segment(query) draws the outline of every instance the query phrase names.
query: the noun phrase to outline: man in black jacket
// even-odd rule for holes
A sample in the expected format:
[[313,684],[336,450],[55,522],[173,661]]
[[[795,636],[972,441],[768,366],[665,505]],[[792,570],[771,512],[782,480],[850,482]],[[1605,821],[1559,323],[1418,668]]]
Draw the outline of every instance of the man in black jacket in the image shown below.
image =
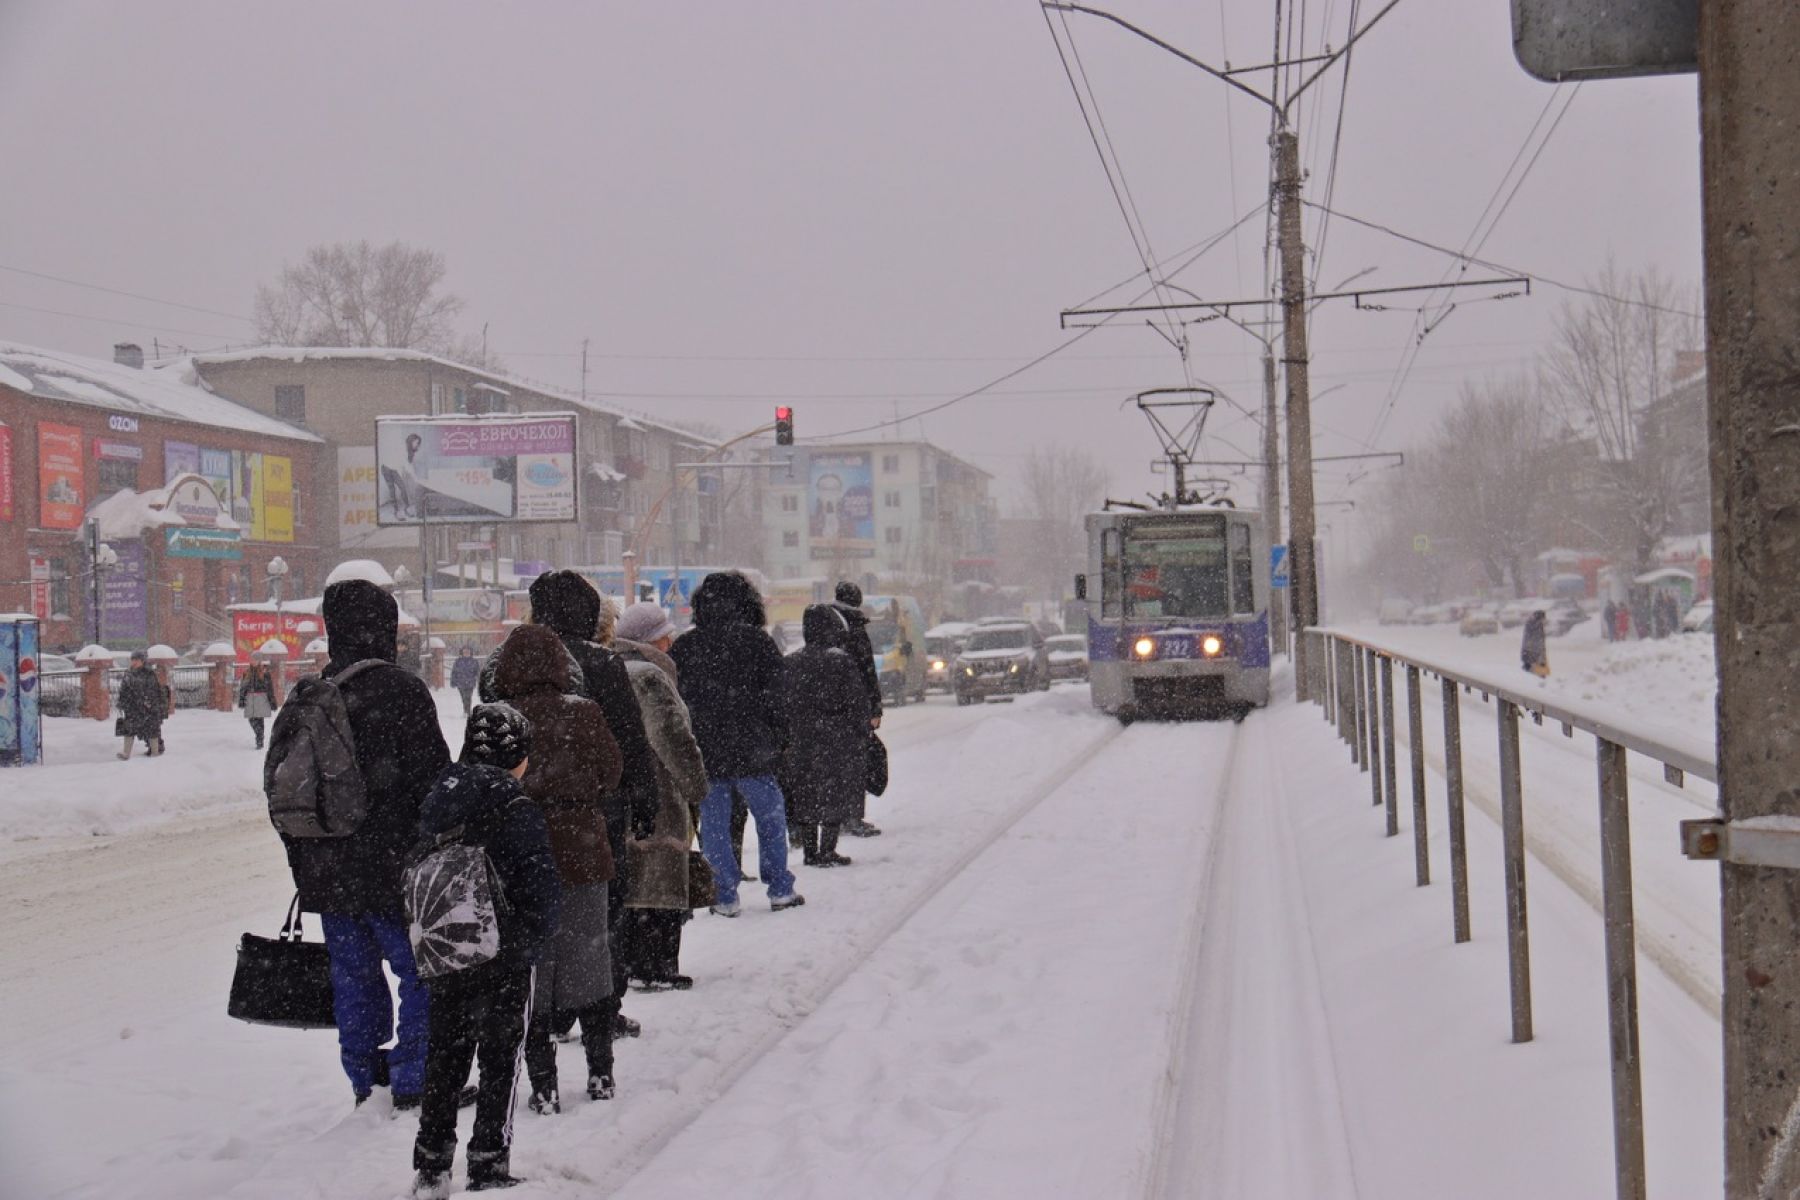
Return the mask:
[[[849,628],[842,643],[857,665],[870,700],[871,729],[880,729],[883,710],[883,701],[878,669],[875,664],[872,643],[868,633],[869,618],[862,608],[863,596],[861,588],[853,582],[841,581],[836,585],[834,599]],[[843,831],[857,837],[879,836],[881,829],[860,816],[843,823]]]
[[[428,998],[416,975],[402,909],[400,878],[406,856],[416,839],[421,801],[450,761],[434,702],[423,681],[395,665],[398,609],[392,596],[367,580],[345,580],[327,587],[321,607],[329,643],[328,680],[365,659],[379,664],[358,672],[342,686],[358,767],[368,794],[368,813],[356,831],[345,837],[282,837],[303,910],[319,912],[329,954],[341,1061],[359,1104],[378,1083],[390,1083],[397,1107],[416,1107],[422,1091],[427,1043]],[[389,1053],[380,1049],[395,1032],[395,1015],[382,965],[385,960],[399,982],[398,1041]]]
[[675,641],[669,653],[677,664],[679,692],[688,706],[710,785],[702,804],[700,843],[718,883],[713,913],[734,918],[740,911],[737,892],[741,876],[730,842],[730,817],[734,797],[742,797],[755,821],[761,856],[760,870],[773,908],[777,911],[804,903],[786,865],[787,841],[784,799],[775,780],[787,731],[782,693],[783,657],[765,630],[764,609],[753,585],[739,572],[710,573],[693,594],[694,627]]

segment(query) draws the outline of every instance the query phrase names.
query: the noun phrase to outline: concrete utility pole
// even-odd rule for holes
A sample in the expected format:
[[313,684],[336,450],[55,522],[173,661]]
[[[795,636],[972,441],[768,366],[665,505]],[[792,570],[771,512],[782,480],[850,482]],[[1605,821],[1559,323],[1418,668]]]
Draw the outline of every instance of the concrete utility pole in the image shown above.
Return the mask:
[[[1720,804],[1726,827],[1755,818],[1800,814],[1800,589],[1795,586],[1800,551],[1800,263],[1800,9],[1790,0],[1709,0],[1700,9],[1700,97],[1717,667],[1717,758]],[[1726,1197],[1792,1196],[1800,1186],[1800,889],[1800,869],[1721,862]]]
[[[1262,360],[1264,391],[1263,446],[1264,450],[1263,495],[1262,503],[1267,541],[1272,545],[1279,543],[1282,537],[1280,466],[1280,443],[1277,416],[1277,381],[1272,345],[1265,340]],[[1286,590],[1271,589],[1271,643],[1276,653],[1286,653],[1288,600]]]
[[1311,437],[1305,267],[1301,220],[1299,151],[1297,135],[1284,127],[1275,134],[1278,250],[1280,261],[1284,367],[1287,384],[1286,417],[1288,432],[1287,476],[1290,502],[1289,549],[1292,600],[1296,637],[1293,672],[1297,694],[1305,700],[1308,659],[1305,633],[1318,622],[1318,595],[1315,556],[1315,507]]

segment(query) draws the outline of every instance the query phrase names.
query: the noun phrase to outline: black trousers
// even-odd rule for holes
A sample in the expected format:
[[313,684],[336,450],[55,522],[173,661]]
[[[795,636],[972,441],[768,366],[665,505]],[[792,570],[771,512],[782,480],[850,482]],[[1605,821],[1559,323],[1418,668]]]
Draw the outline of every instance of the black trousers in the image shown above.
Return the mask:
[[253,718],[248,719],[254,735],[256,746],[260,748],[264,745],[265,729],[265,718]]
[[613,1019],[618,1009],[617,1000],[610,998],[588,1008],[572,1013],[557,1013],[546,1010],[533,1015],[525,1049],[525,1060],[533,1091],[543,1093],[559,1090],[554,1034],[572,1027],[574,1020],[580,1019],[583,1045],[589,1075],[613,1075]]
[[413,1157],[416,1170],[449,1171],[454,1157],[459,1094],[474,1062],[480,1069],[475,1121],[468,1149],[471,1163],[504,1161],[510,1147],[515,1093],[532,1004],[533,976],[530,967],[484,972],[471,979],[452,977],[430,984],[429,1040],[419,1126]]
[[840,827],[838,823],[821,824],[817,823],[807,823],[800,826],[804,853],[808,860],[835,853],[839,842]]
[[682,929],[690,914],[676,910],[648,909],[632,909],[627,912],[626,923],[633,931],[632,936],[637,954],[631,968],[631,977],[648,982],[665,982],[679,972],[679,960]]

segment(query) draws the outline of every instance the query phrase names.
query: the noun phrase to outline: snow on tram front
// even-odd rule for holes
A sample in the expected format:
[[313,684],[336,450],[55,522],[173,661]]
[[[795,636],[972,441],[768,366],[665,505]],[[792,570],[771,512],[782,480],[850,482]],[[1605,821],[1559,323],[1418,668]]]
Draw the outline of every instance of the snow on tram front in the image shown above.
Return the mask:
[[1270,681],[1269,554],[1261,513],[1209,504],[1170,508],[1095,512],[1087,515],[1088,572],[1076,580],[1078,597],[1086,605],[1092,699],[1095,706],[1126,721],[1139,716],[1235,716],[1268,703]]

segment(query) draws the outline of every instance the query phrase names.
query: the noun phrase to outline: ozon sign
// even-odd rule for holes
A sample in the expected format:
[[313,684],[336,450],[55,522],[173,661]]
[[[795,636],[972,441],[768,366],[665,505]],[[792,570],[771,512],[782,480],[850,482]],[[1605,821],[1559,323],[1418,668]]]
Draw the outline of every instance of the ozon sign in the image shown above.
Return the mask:
[[108,428],[113,432],[134,434],[139,432],[139,424],[137,418],[123,415],[109,415],[108,420]]

